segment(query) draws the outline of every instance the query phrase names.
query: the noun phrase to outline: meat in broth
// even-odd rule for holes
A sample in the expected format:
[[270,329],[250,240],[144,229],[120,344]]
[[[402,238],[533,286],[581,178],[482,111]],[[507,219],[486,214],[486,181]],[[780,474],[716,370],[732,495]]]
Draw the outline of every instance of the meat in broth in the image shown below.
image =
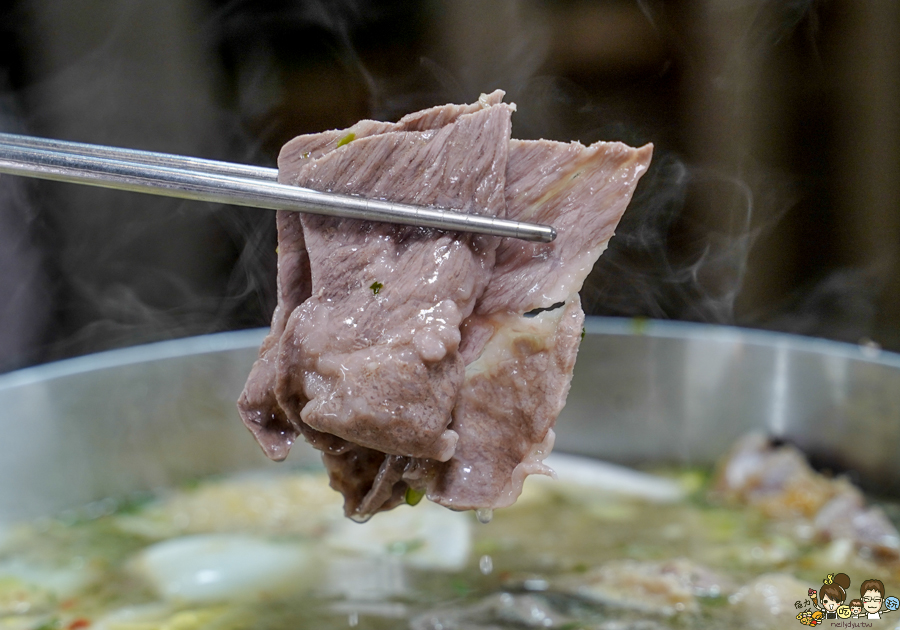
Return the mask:
[[[303,630],[361,629],[466,630],[539,628],[609,630],[652,630],[697,629],[772,630],[848,620],[853,600],[880,597],[878,614],[890,625],[900,587],[898,560],[835,531],[815,533],[803,499],[820,500],[819,484],[841,484],[839,495],[853,486],[809,471],[791,487],[769,485],[768,501],[759,504],[764,469],[744,466],[751,449],[763,458],[775,456],[809,467],[796,451],[751,438],[728,455],[715,474],[695,469],[641,472],[582,458],[553,454],[547,462],[559,472],[559,482],[531,477],[516,504],[499,512],[488,526],[478,524],[471,513],[447,510],[433,504],[400,507],[360,527],[344,518],[339,495],[333,492],[323,471],[266,472],[214,479],[125,503],[105,500],[78,511],[13,528],[0,535],[0,628],[35,630],[94,628],[104,630]],[[724,496],[722,475],[745,470],[743,490]],[[896,504],[865,507],[882,515],[889,528],[882,535],[898,537],[887,515],[900,513]],[[833,606],[844,593],[844,608]]]

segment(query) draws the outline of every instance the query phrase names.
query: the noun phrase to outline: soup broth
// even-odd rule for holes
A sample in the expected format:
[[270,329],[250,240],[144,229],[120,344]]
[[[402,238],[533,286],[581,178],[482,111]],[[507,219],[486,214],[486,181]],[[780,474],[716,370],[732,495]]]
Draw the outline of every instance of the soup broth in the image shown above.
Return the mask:
[[819,590],[829,574],[844,572],[852,579],[846,603],[855,598],[862,581],[876,577],[884,583],[887,597],[900,592],[896,568],[866,557],[844,541],[818,542],[793,523],[771,520],[754,508],[719,504],[709,498],[710,472],[701,470],[637,472],[561,456],[554,463],[562,480],[530,478],[518,503],[494,513],[490,524],[479,523],[473,512],[452,512],[423,500],[358,524],[343,518],[340,497],[330,489],[324,472],[310,471],[210,479],[159,495],[134,497],[128,502],[102,501],[62,516],[22,525],[0,535],[0,628],[32,629],[103,628],[114,630],[411,628],[428,630],[511,628],[650,630],[658,628],[796,628],[798,613],[816,611],[809,589]]

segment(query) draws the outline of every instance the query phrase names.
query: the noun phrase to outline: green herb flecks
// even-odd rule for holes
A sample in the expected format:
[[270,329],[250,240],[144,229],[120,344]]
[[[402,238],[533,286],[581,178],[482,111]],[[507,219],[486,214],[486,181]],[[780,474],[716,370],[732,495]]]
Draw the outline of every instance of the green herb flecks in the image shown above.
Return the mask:
[[343,137],[338,141],[337,148],[341,147],[348,144],[354,140],[355,140],[355,133],[351,132]]
[[380,282],[376,281],[369,287],[373,292],[374,295],[378,295],[384,285]]
[[417,490],[411,487],[406,489],[405,498],[405,502],[409,505],[414,506],[418,504],[422,499],[425,495],[425,490]]
[[581,333],[581,340],[583,340],[585,338],[586,334],[586,329],[587,328],[583,327]]

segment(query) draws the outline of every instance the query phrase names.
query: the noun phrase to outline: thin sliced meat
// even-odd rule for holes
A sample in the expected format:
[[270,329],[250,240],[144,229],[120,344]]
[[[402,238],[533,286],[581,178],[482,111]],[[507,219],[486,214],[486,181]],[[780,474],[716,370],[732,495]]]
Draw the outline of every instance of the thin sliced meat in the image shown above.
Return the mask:
[[[276,381],[276,356],[279,342],[291,312],[311,295],[311,276],[300,214],[280,210],[277,214],[278,240],[278,301],[273,317],[270,332],[261,345],[259,357],[252,369],[238,403],[239,412],[245,424],[254,435],[267,456],[275,460],[284,460],[297,436],[302,433],[307,440],[317,448],[330,452],[344,452],[350,445],[339,438],[319,432],[299,422],[290,420],[278,403],[274,392]],[[299,185],[299,171],[308,160],[317,158],[337,149],[339,143],[392,131],[422,131],[438,128],[453,122],[463,114],[472,113],[501,102],[504,92],[497,90],[473,104],[440,106],[409,114],[396,123],[363,120],[348,129],[330,131],[297,137],[284,146],[279,157],[279,182]]]
[[533,243],[515,239],[504,239],[499,247],[492,278],[477,306],[478,315],[506,311],[524,313],[537,308],[547,308],[566,301],[579,291],[597,259],[605,249],[632,196],[638,182],[649,166],[652,154],[652,144],[636,149],[621,143],[597,142],[587,147],[577,142],[569,143],[511,140],[506,189],[507,219],[549,224],[556,228],[558,236],[551,244]]
[[552,428],[565,403],[581,335],[584,318],[577,296],[563,307],[541,313],[534,317],[507,314],[497,319],[497,332],[491,337],[478,358],[466,367],[466,381],[453,412],[452,428],[461,436],[452,459],[438,468],[438,474],[428,494],[430,500],[455,509],[497,508],[511,505],[519,495],[525,478],[529,474],[550,472],[541,462],[552,449],[554,435]]
[[[436,467],[437,475],[429,489],[429,499],[455,509],[497,508],[514,504],[527,474],[553,474],[541,463],[553,446],[552,428],[565,403],[580,341],[584,316],[577,292],[606,246],[650,160],[652,146],[635,149],[619,143],[597,143],[586,148],[579,143],[513,140],[510,144],[506,191],[508,218],[554,224],[559,235],[552,244],[536,244],[506,238],[499,247],[492,277],[473,314],[463,325],[462,355],[467,359],[466,378],[449,427],[460,436],[453,459]],[[523,315],[531,310],[550,308],[562,301],[563,306],[528,318]]]
[[[559,236],[551,245],[469,236],[320,217],[292,215],[279,223],[279,233],[294,239],[285,252],[307,247],[312,291],[290,297],[280,294],[272,329],[242,397],[241,414],[270,456],[285,454],[298,432],[322,452],[333,486],[345,496],[345,513],[358,521],[401,503],[409,488],[453,509],[500,507],[515,502],[527,474],[550,472],[541,462],[553,446],[553,424],[565,401],[582,331],[583,314],[577,292],[609,240],[651,158],[652,146],[634,149],[618,143],[582,144],[509,140],[509,115],[514,107],[500,104],[500,90],[469,105],[451,105],[415,112],[392,124],[364,120],[348,129],[297,138],[286,145],[279,158],[280,182],[421,205],[436,205],[555,225]],[[279,287],[304,276],[279,252]],[[524,315],[536,308],[544,311],[533,317]]]
[[279,211],[276,216],[279,241],[277,287],[278,301],[273,316],[270,331],[261,345],[259,356],[252,368],[244,389],[238,401],[239,412],[245,424],[254,435],[267,456],[278,461],[285,459],[300,430],[296,425],[289,420],[277,401],[274,390],[276,379],[276,357],[279,343],[289,316],[297,306],[310,297],[312,289],[308,255],[299,218],[296,212]]
[[[292,312],[279,344],[276,392],[277,401],[290,420],[388,454],[447,460],[456,448],[456,433],[446,429],[465,369],[458,352],[460,323],[471,313],[493,267],[496,239],[309,215],[302,217],[313,283],[313,296]],[[357,194],[426,206],[436,205],[503,216],[506,162],[511,108],[496,104],[465,115],[439,129],[419,132],[389,132],[353,141],[321,157],[304,159],[295,183],[321,190]]]

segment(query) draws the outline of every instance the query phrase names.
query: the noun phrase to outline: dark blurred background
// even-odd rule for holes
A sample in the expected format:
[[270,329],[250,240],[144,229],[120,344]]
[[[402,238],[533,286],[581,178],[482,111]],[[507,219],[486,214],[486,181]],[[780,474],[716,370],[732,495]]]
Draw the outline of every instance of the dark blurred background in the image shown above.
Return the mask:
[[[362,117],[392,120],[419,108],[449,102],[468,102],[498,87],[518,106],[513,128],[515,137],[656,144],[655,160],[611,244],[581,293],[588,313],[728,323],[900,348],[900,3],[896,0],[371,0],[80,0],[8,0],[0,6],[0,130],[271,165],[281,145],[294,135],[350,125]],[[0,176],[0,370],[136,343],[267,324],[274,304],[275,238],[273,213]]]

